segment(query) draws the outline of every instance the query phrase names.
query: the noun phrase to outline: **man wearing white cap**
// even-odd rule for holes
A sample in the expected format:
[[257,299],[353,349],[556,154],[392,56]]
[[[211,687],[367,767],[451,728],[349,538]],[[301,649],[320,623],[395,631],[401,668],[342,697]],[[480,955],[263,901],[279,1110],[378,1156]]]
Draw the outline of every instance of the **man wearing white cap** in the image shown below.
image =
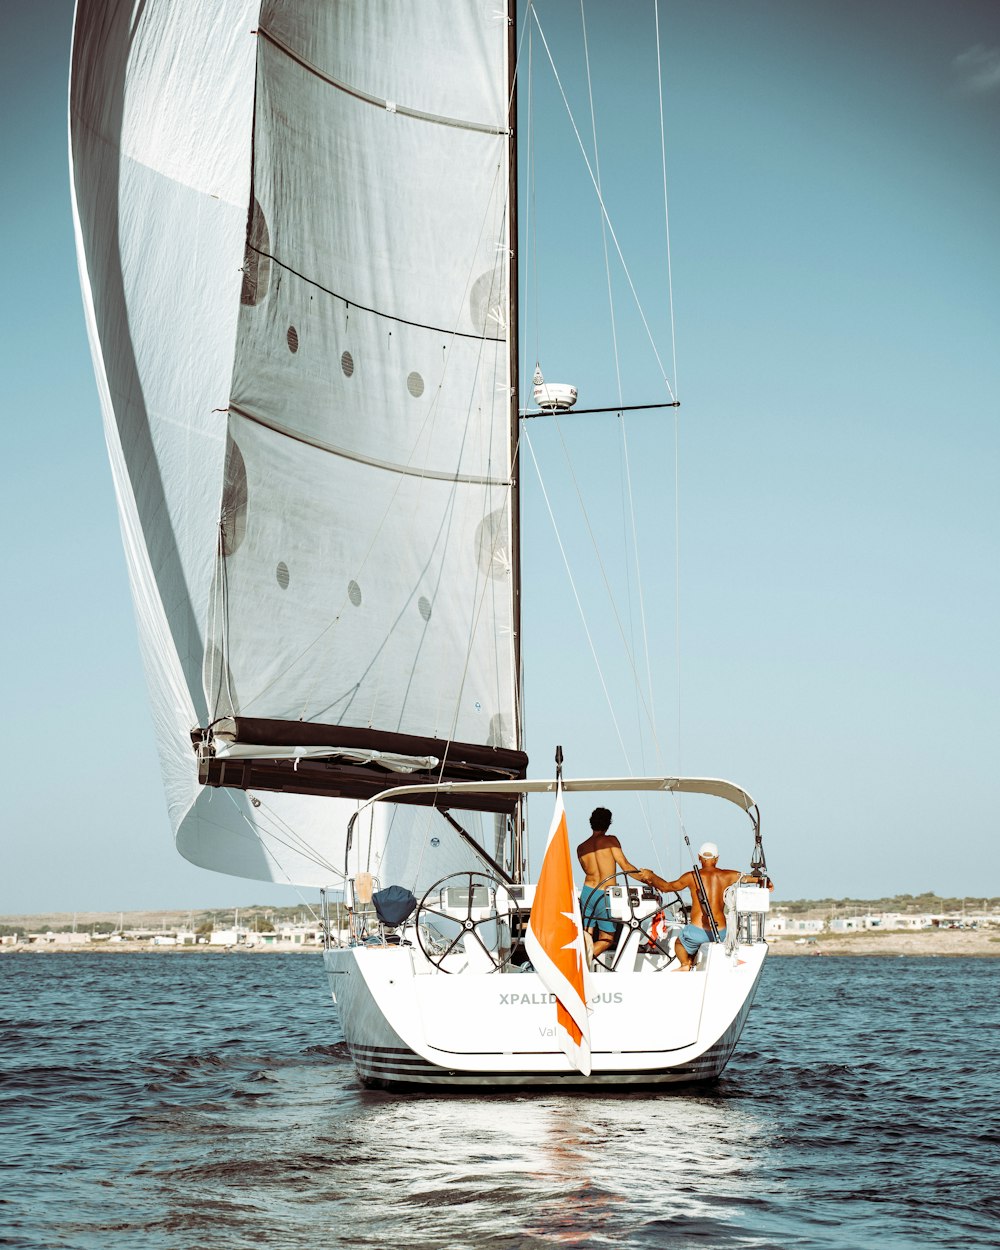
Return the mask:
[[[649,874],[650,883],[662,891],[677,891],[688,889],[691,894],[691,922],[683,928],[675,945],[676,954],[682,970],[692,971],[699,948],[710,940],[711,920],[705,913],[695,871],[691,870],[674,881],[665,881],[653,872]],[[726,935],[723,894],[728,887],[741,879],[744,874],[737,870],[726,870],[718,867],[718,847],[712,842],[706,842],[699,848],[700,874],[706,900],[716,924],[720,941],[724,940]],[[768,879],[768,886],[773,890],[773,884]]]

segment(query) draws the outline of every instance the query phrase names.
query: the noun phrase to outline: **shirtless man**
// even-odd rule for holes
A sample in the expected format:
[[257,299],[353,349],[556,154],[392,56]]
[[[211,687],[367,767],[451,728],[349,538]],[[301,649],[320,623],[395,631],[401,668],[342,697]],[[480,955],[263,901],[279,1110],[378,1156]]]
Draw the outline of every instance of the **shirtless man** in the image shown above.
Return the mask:
[[[691,894],[691,923],[684,926],[674,948],[682,970],[689,971],[693,969],[698,951],[702,945],[710,941],[711,924],[704,911],[699,894],[695,874],[693,869],[674,881],[665,881],[654,873],[650,873],[650,883],[662,891],[678,891],[687,888]],[[725,940],[726,934],[723,894],[728,887],[741,879],[744,874],[736,870],[725,870],[718,867],[718,848],[713,842],[706,842],[699,849],[700,871],[705,893],[719,932],[719,940]],[[767,879],[768,888],[773,889],[773,883]]]
[[593,957],[597,957],[612,945],[615,933],[615,925],[611,917],[607,897],[599,885],[620,870],[644,882],[648,882],[652,875],[649,869],[638,869],[625,857],[617,837],[607,833],[613,818],[610,809],[598,806],[590,816],[591,836],[577,847],[578,858],[585,873],[585,881],[581,893],[581,907],[584,927],[594,933]]

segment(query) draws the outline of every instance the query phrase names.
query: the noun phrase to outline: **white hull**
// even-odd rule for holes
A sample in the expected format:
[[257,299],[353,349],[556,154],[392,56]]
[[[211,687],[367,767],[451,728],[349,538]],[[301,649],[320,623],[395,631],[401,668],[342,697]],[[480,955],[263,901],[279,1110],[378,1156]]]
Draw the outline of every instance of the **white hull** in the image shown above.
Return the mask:
[[365,1084],[451,1087],[516,1086],[585,1087],[692,1083],[713,1080],[723,1071],[737,1044],[759,981],[767,948],[762,942],[727,951],[721,944],[703,948],[697,969],[689,974],[676,969],[589,973],[585,979],[591,1012],[592,1074],[585,1077],[572,1068],[554,1038],[555,1007],[551,996],[535,973],[469,973],[451,976],[431,968],[415,947],[347,947],[325,951],[324,962],[350,1054]]

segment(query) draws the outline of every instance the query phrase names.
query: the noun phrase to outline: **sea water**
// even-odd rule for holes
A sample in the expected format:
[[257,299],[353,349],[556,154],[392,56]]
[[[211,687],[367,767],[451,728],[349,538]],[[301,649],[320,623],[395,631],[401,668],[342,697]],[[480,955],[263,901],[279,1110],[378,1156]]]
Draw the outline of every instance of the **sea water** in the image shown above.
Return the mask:
[[55,1250],[237,1250],[271,1246],[289,1250],[362,1245],[423,1248],[646,1247],[727,1248],[996,1247],[1000,1241],[997,1042],[1000,960],[772,957],[742,1039],[723,1078],[698,1092],[450,1096],[367,1092],[360,1086],[343,1044],[318,955],[108,952],[0,956],[0,1245]]

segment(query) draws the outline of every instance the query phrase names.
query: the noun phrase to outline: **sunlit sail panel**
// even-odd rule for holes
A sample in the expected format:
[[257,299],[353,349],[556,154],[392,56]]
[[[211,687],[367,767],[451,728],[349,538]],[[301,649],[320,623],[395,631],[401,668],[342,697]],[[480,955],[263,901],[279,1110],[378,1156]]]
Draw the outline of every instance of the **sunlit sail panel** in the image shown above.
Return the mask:
[[132,15],[127,6],[80,2],[75,21],[70,98],[72,184],[84,300],[149,679],[164,686],[161,699],[181,747],[193,717],[205,713],[201,673],[226,431],[211,409],[225,403],[234,350],[249,177],[254,48],[245,31],[256,5],[240,0],[227,4],[223,20],[191,0],[168,6],[142,6]]
[[79,0],[75,15],[69,104],[71,185],[83,297],[170,819],[181,852],[199,864],[248,876],[308,878],[317,865],[289,850],[280,864],[255,834],[255,812],[243,796],[220,798],[201,789],[189,739],[191,727],[207,716],[202,677],[206,627],[213,583],[220,487],[226,449],[223,409],[230,385],[240,296],[250,169],[257,2],[234,0],[210,8],[193,0],[136,6]]
[[[516,749],[507,287],[508,266],[506,18],[491,5],[321,5],[311,26],[284,5],[265,6],[260,20],[247,255],[228,420],[229,435],[218,562],[206,666],[206,690],[213,719],[221,716],[327,725]],[[448,14],[446,41],[432,16]]]
[[[219,644],[229,640],[225,670],[216,667],[208,680],[216,714],[377,727],[395,732],[503,746],[514,745],[509,672],[509,552],[495,528],[506,495],[356,464],[235,417],[230,427],[245,470],[246,538],[224,560],[218,595]],[[329,467],[341,469],[335,491],[322,477]],[[221,658],[221,646],[212,651],[217,667]]]
[[[70,96],[70,163],[81,282],[170,818],[179,851],[197,864],[240,876],[327,884],[344,861],[344,830],[355,805],[299,794],[268,794],[261,803],[238,791],[203,788],[190,740],[191,727],[208,724],[215,699],[206,699],[206,669],[226,682],[212,639],[221,510],[246,518],[226,425],[243,300],[265,292],[268,271],[247,265],[247,220],[251,202],[259,0],[222,0],[212,7],[193,0],[135,6],[97,0],[79,0],[75,17]],[[266,229],[258,212],[254,239]]]

